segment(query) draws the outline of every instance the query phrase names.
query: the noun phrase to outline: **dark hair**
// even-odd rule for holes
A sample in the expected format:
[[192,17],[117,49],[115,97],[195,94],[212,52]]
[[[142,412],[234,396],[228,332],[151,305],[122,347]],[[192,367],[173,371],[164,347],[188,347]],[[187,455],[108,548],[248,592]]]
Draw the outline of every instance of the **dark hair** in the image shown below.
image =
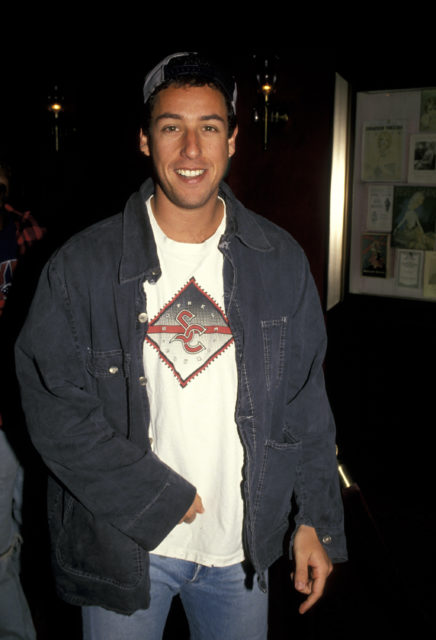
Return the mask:
[[163,90],[171,86],[179,88],[186,87],[196,87],[209,86],[218,90],[223,96],[226,104],[228,125],[228,138],[232,136],[237,124],[236,116],[229,98],[219,86],[205,77],[197,75],[187,75],[174,79],[170,79],[159,85],[144,105],[141,122],[141,128],[144,135],[149,136],[151,119],[153,109],[157,95]]

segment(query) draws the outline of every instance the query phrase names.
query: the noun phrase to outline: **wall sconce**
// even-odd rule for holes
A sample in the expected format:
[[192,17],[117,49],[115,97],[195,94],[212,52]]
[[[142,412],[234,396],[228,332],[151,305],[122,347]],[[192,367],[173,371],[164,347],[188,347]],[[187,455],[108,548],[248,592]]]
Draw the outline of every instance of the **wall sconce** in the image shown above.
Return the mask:
[[62,102],[63,98],[58,95],[59,90],[58,86],[54,86],[53,95],[48,96],[49,103],[48,105],[48,109],[54,116],[54,125],[55,145],[55,149],[57,153],[59,150],[59,114],[63,111],[63,107]]
[[255,107],[254,112],[254,122],[263,122],[263,140],[264,150],[266,150],[268,145],[268,139],[269,125],[288,121],[288,114],[274,111],[271,102],[271,95],[276,92],[277,75],[274,66],[278,58],[275,55],[273,60],[270,58],[259,58],[256,54],[253,57],[258,66],[256,76],[258,87],[258,92],[263,95],[263,108],[259,110]]

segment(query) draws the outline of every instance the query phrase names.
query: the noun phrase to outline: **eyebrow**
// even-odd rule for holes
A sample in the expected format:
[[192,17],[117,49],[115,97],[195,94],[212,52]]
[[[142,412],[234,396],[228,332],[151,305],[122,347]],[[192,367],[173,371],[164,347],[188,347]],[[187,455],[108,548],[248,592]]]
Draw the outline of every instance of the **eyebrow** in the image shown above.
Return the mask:
[[[169,119],[182,120],[183,118],[180,114],[165,112],[156,117],[156,121],[159,121],[163,119]],[[224,118],[217,114],[213,113],[213,114],[204,115],[200,117],[200,121],[205,121],[216,120],[225,123]]]

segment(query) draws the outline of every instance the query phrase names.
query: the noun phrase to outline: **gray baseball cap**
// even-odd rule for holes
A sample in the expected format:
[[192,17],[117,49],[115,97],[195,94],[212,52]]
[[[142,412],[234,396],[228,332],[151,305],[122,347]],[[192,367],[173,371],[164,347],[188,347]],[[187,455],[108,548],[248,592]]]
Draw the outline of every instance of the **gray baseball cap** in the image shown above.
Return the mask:
[[221,89],[228,98],[233,108],[234,113],[236,113],[236,107],[237,89],[235,80],[233,76],[227,73],[221,68],[206,59],[195,52],[182,52],[169,55],[156,65],[146,76],[143,89],[144,97],[144,103],[146,103],[156,88],[168,80],[174,79],[175,80],[184,76],[201,76],[206,78],[221,88]]

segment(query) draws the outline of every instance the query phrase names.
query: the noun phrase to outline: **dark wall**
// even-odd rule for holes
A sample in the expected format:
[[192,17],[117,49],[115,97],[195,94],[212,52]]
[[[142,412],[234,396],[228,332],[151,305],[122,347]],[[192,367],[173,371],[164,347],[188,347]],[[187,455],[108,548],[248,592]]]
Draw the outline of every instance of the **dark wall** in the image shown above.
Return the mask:
[[325,273],[328,227],[332,124],[335,74],[332,67],[316,53],[298,49],[292,52],[283,52],[277,63],[277,79],[276,92],[270,98],[271,110],[288,114],[289,121],[271,125],[267,150],[263,145],[263,123],[255,123],[252,114],[254,106],[262,113],[263,97],[258,93],[254,66],[249,66],[247,57],[244,74],[241,68],[240,94],[238,117],[241,124],[236,153],[228,181],[240,199],[249,207],[267,217],[290,232],[306,251],[321,297],[325,294]]

